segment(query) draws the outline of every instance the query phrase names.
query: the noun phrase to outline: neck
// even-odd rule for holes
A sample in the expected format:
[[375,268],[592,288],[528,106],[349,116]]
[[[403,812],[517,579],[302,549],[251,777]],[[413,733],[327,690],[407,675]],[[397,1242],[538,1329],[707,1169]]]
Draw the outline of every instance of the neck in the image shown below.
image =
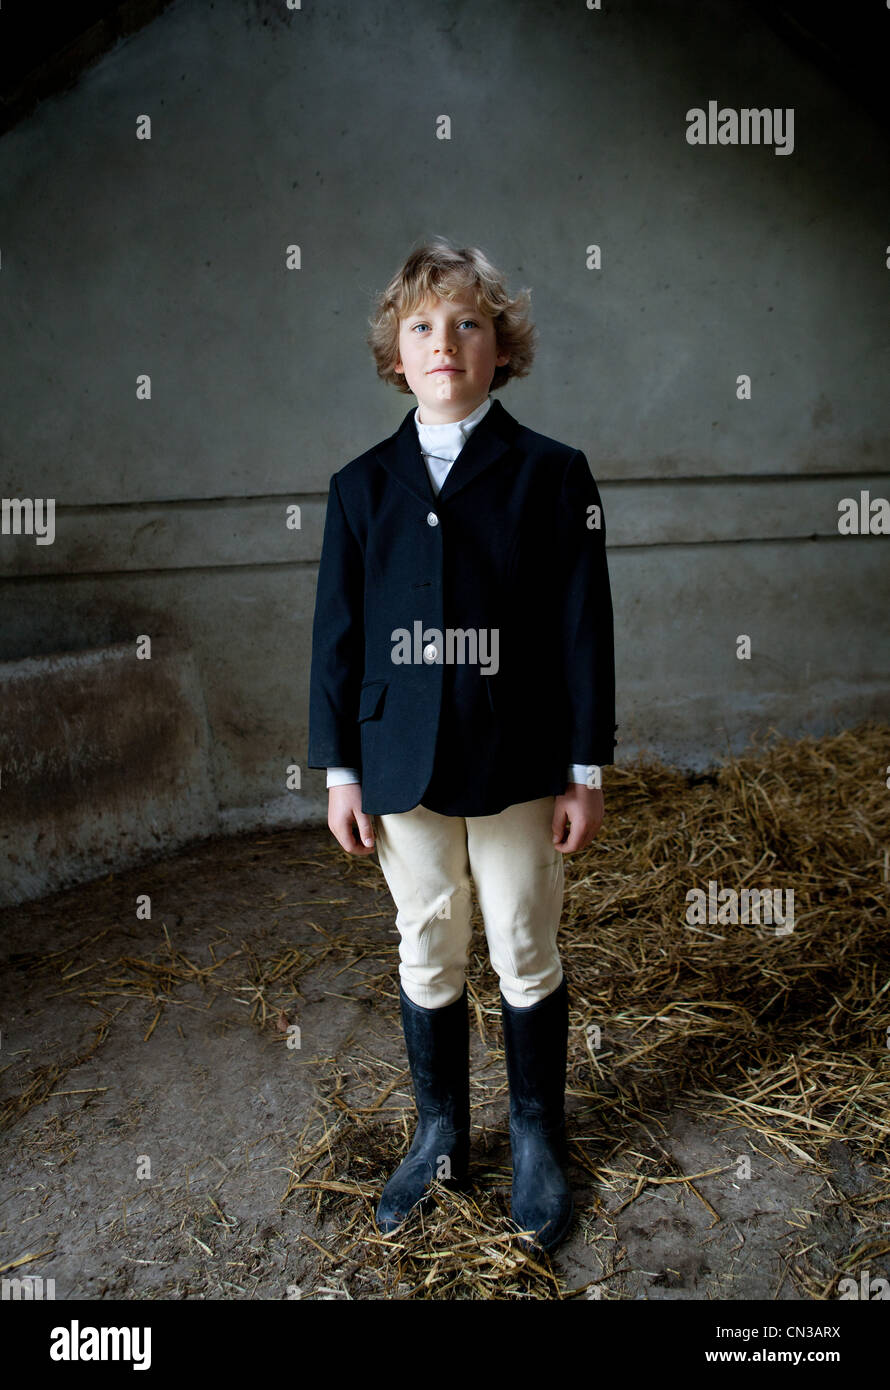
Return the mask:
[[[434,425],[452,423],[456,423],[470,415],[484,403],[488,396],[487,392],[472,404],[446,407],[442,410],[436,410],[435,406],[424,404],[418,405],[418,423],[425,425]],[[450,413],[443,413],[450,408]]]

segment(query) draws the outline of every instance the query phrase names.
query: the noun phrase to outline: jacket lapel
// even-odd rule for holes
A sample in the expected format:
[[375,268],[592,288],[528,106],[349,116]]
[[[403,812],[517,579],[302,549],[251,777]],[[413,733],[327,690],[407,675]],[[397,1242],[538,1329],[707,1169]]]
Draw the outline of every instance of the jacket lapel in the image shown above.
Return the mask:
[[407,414],[397,432],[376,449],[376,456],[382,465],[394,478],[426,504],[443,504],[503,455],[509,447],[519,427],[517,422],[495,396],[488,411],[472,431],[463,448],[451,467],[438,497],[434,494],[422,455],[414,419],[414,406]]

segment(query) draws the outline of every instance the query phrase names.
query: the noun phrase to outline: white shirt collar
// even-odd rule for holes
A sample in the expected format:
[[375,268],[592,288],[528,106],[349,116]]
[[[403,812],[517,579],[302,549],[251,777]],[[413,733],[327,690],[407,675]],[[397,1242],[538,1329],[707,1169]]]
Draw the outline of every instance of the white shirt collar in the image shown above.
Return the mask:
[[492,401],[490,395],[468,415],[459,421],[439,424],[426,424],[419,421],[420,405],[415,409],[414,419],[422,451],[435,454],[438,458],[447,457],[456,458],[463,447],[469,434],[491,407]]

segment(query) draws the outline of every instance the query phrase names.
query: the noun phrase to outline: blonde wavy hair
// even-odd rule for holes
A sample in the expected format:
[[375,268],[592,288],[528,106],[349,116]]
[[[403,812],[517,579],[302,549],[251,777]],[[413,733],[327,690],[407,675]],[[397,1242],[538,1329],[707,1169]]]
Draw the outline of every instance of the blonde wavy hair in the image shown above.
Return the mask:
[[529,317],[531,290],[525,289],[512,297],[507,290],[503,274],[497,270],[481,250],[475,247],[455,248],[445,237],[435,237],[414,250],[376,299],[367,342],[375,358],[378,376],[404,394],[411,394],[404,375],[393,368],[399,356],[398,348],[400,320],[415,312],[431,297],[453,300],[469,289],[474,295],[477,310],[493,318],[498,352],[509,353],[510,362],[495,368],[490,390],[497,390],[513,377],[528,375],[535,355],[537,332]]

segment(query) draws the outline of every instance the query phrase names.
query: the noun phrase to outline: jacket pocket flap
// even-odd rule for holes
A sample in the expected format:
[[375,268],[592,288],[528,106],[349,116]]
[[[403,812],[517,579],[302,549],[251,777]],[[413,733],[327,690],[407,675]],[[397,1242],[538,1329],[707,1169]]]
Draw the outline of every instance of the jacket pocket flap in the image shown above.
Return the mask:
[[384,696],[389,683],[387,680],[376,680],[363,684],[360,691],[358,721],[376,717],[379,713],[382,706]]

